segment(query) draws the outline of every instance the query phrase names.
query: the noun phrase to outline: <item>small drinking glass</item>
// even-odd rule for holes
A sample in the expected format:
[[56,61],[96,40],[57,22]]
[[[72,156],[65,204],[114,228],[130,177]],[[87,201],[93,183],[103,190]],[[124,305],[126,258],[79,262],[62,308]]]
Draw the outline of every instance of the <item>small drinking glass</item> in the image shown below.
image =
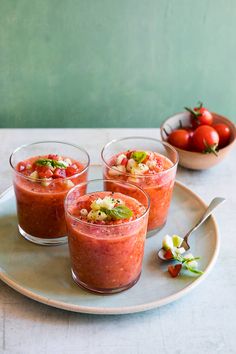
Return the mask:
[[[42,245],[52,245],[61,244],[67,242],[67,235],[64,208],[64,203],[65,197],[69,190],[75,185],[87,180],[87,175],[90,158],[87,152],[79,146],[65,142],[51,141],[43,141],[21,146],[14,151],[10,157],[10,162],[13,172],[13,182],[16,199],[19,233],[26,239],[34,243]],[[80,168],[77,173],[70,177],[53,179],[48,181],[26,175],[19,171],[19,163],[26,161],[35,160],[35,157],[41,158],[50,154],[58,155],[71,160],[73,162],[77,163]],[[84,189],[81,193],[86,191]]]
[[[134,190],[138,198],[143,200],[142,206],[136,199],[117,193],[113,193],[113,189],[117,187],[120,182],[109,180],[109,188],[106,188],[106,181],[100,180],[94,180],[82,183],[71,189],[67,195],[65,202],[66,221],[68,230],[68,239],[71,261],[71,266],[72,276],[75,282],[81,287],[97,293],[102,293],[106,294],[119,292],[127,289],[133,286],[139,279],[141,272],[149,209],[149,198],[147,194],[138,187],[125,182],[125,186]],[[111,196],[127,202],[135,207],[137,218],[128,219],[110,223],[94,223],[80,218],[78,206],[90,203],[91,198],[103,198],[106,196]],[[85,196],[81,195],[81,190],[85,188],[87,191]]]
[[[138,137],[129,137],[116,140],[113,140],[104,146],[101,153],[103,165],[103,171],[104,179],[114,179],[122,181],[127,181],[140,187],[149,195],[151,204],[150,208],[148,226],[148,236],[154,235],[165,225],[171,200],[178,162],[178,153],[172,146],[167,143],[154,138]],[[127,172],[118,172],[112,166],[114,160],[117,155],[128,151],[149,151],[157,153],[160,158],[167,159],[170,167],[163,171],[152,174],[135,175]],[[132,196],[133,190],[131,189],[120,187],[120,192]]]

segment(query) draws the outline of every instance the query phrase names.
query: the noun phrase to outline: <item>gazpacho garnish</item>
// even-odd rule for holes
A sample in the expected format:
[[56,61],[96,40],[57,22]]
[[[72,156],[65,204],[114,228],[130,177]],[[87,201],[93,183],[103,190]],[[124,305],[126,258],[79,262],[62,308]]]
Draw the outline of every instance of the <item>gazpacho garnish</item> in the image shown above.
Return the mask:
[[97,198],[90,204],[89,209],[83,208],[80,211],[82,218],[88,221],[98,222],[103,221],[113,221],[117,220],[130,219],[133,215],[132,209],[129,209],[121,199],[116,199],[109,196],[105,196],[104,198]]
[[[45,156],[41,156],[18,163],[17,168],[18,171],[31,179],[32,182],[36,182],[37,180],[41,180],[42,186],[47,187],[53,179],[65,179],[71,177],[80,172],[80,169],[77,163],[71,161],[71,159],[67,158],[54,154],[50,154]],[[69,188],[74,187],[74,184],[70,179],[65,181]]]
[[[108,158],[106,163],[107,165],[104,170],[104,178],[108,180],[113,179],[125,181],[135,184],[142,188],[150,197],[150,209],[148,225],[148,231],[159,229],[163,226],[166,220],[172,194],[177,165],[168,157],[168,149],[172,151],[171,147],[165,147],[167,156],[163,155],[157,151],[137,149],[121,150],[116,154]],[[114,190],[126,194],[127,192],[127,187],[123,188],[122,185],[118,185]],[[136,198],[135,192],[129,187],[129,195]],[[111,190],[109,182],[106,182],[106,187]],[[172,152],[169,154],[175,162]],[[157,149],[159,144],[157,141]]]
[[141,163],[146,159],[147,155],[148,154],[144,151],[134,151],[131,156],[131,158],[133,158],[137,163]]
[[191,253],[187,253],[184,257],[183,254],[185,250],[181,245],[184,239],[177,235],[173,235],[172,237],[168,235],[167,235],[163,238],[162,245],[165,251],[164,257],[168,260],[174,260],[178,262],[177,264],[168,266],[168,270],[169,274],[173,277],[177,277],[179,274],[182,268],[184,268],[188,271],[198,275],[204,274],[202,273],[204,272],[198,269],[198,264],[197,260],[201,259],[199,258],[201,257],[194,257]]
[[54,159],[44,158],[42,158],[35,161],[36,165],[43,166],[48,166],[50,168],[61,168],[65,169],[69,166],[68,165],[65,161],[61,161]]
[[116,157],[112,163],[111,169],[109,171],[109,175],[114,176],[119,175],[123,173],[128,173],[134,175],[151,175],[156,174],[165,170],[171,167],[171,163],[170,160],[159,154],[151,151],[132,151],[128,150],[128,151],[120,153]]

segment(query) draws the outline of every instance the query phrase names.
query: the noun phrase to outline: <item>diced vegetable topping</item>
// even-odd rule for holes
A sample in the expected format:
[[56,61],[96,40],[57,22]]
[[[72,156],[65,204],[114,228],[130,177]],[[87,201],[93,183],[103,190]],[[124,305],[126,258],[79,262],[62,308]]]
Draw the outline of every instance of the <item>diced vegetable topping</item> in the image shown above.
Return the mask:
[[167,235],[164,236],[166,237],[164,237],[162,242],[162,246],[165,250],[172,249],[173,249],[174,245],[173,244],[173,240],[171,236]]
[[117,199],[113,198],[110,196],[106,196],[103,198],[98,198],[93,201],[90,205],[90,206],[89,210],[83,208],[80,211],[81,216],[86,219],[86,220],[95,222],[98,221],[104,221],[117,220],[128,219],[132,217],[133,213],[124,203],[121,199]]
[[84,208],[80,210],[80,214],[83,216],[87,216],[88,214],[88,213],[87,209]]
[[172,254],[181,254],[185,252],[185,250],[181,245],[183,241],[183,238],[182,238],[177,235],[173,235],[172,237],[168,235],[165,235],[164,239],[163,237],[162,246],[165,251],[171,250]]
[[78,172],[78,168],[75,164],[71,164],[70,166],[69,164],[65,171],[66,172],[66,176],[68,177],[71,177],[72,176]]
[[54,172],[49,168],[45,165],[39,165],[41,166],[36,166],[36,170],[38,174],[38,178],[43,178],[41,179],[48,178],[49,178],[53,176],[54,174]]
[[26,168],[26,163],[24,162],[20,162],[18,165],[18,171],[21,172],[25,170]]
[[120,165],[116,166],[113,166],[111,170],[109,172],[110,175],[113,176],[117,176],[121,175],[121,174],[126,172],[126,169],[124,165]]
[[92,221],[102,221],[106,219],[107,219],[107,214],[105,212],[98,210],[92,210],[88,213],[87,218],[90,221],[94,220]]
[[65,169],[57,168],[56,168],[53,173],[53,178],[66,178],[66,173]]
[[125,165],[124,161],[128,160],[127,159],[126,155],[125,154],[121,154],[117,157],[116,162],[116,164],[119,165]]
[[111,162],[111,167],[109,171],[109,175],[113,177],[122,175],[123,174],[128,173],[135,176],[143,175],[148,174],[154,174],[164,170],[172,166],[171,162],[166,158],[162,156],[161,159],[159,154],[151,151],[140,151],[137,150],[133,151],[129,151],[123,152],[114,157],[114,158]]
[[169,265],[168,267],[168,271],[169,273],[173,278],[178,276],[182,268],[182,264],[177,264],[175,265]]
[[138,164],[143,162],[146,158],[147,157],[147,153],[144,151],[134,151],[131,156],[131,158],[133,158]]
[[107,196],[102,199],[103,198],[99,198],[92,202],[91,207],[94,210],[99,210],[103,208],[106,209],[110,210],[114,208],[116,204],[117,203],[115,199],[108,196]]
[[36,180],[39,178],[38,173],[39,172],[35,171],[33,172],[29,175],[31,179]]
[[165,259],[169,260],[173,259],[173,254],[171,250],[172,249],[170,249],[166,250],[166,252],[164,254]]
[[168,270],[169,274],[173,277],[177,277],[183,267],[187,270],[191,272],[200,275],[204,273],[198,269],[198,265],[197,261],[200,257],[195,257],[190,253],[184,256],[183,257],[183,253],[185,253],[185,251],[184,247],[181,247],[183,240],[184,239],[177,235],[170,236],[166,234],[162,242],[162,246],[165,251],[164,256],[167,260],[174,260],[180,262],[175,265],[170,265],[168,266]]
[[17,170],[26,176],[30,177],[30,180],[35,182],[41,179],[41,185],[45,187],[49,186],[53,179],[65,179],[65,188],[70,188],[74,186],[74,183],[70,180],[66,180],[66,178],[73,176],[79,172],[79,166],[68,158],[63,158],[55,154],[51,154],[38,158],[32,159],[24,161],[18,163]]
[[173,235],[172,238],[174,248],[175,247],[180,247],[183,241],[183,237],[182,239],[181,237],[177,235]]

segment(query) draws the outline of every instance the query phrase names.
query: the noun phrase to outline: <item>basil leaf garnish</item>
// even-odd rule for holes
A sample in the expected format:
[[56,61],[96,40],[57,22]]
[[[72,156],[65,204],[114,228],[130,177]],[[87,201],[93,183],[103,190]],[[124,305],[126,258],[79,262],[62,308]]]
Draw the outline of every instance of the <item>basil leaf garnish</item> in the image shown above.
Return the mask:
[[67,166],[64,162],[51,159],[44,158],[46,159],[40,159],[35,162],[37,164],[35,165],[44,166],[53,167],[57,168],[61,168],[66,169],[67,167]]
[[131,158],[132,158],[138,163],[140,163],[144,161],[147,156],[146,152],[144,151],[136,151],[132,153]]
[[101,208],[101,212],[102,210],[104,212],[114,220],[117,220],[126,219],[130,218],[133,214],[132,210],[131,210],[127,207],[124,205],[119,205],[121,206],[117,206],[110,210],[105,208]]

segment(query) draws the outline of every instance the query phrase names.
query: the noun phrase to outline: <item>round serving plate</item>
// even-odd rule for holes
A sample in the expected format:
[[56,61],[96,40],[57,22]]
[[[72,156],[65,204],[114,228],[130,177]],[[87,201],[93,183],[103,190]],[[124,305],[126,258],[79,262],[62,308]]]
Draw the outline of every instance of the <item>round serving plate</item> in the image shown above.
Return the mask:
[[[219,237],[218,228],[214,217],[212,216],[192,235],[190,241],[192,253],[196,256],[200,256],[199,267],[205,273],[199,277],[184,274],[172,279],[167,271],[167,263],[163,263],[157,259],[157,251],[160,247],[163,236],[167,233],[171,235],[176,233],[182,236],[196,221],[206,208],[206,204],[193,192],[179,182],[175,182],[173,197],[167,222],[164,228],[156,235],[146,240],[143,268],[140,280],[133,288],[118,294],[110,295],[98,295],[87,292],[76,285],[71,278],[70,263],[67,245],[53,246],[47,247],[34,244],[27,241],[18,234],[14,192],[12,186],[1,195],[0,202],[0,279],[14,289],[24,295],[39,302],[55,307],[76,312],[96,314],[121,314],[139,312],[159,307],[176,300],[185,295],[203,281],[209,273],[215,263],[219,249]],[[90,179],[101,178],[101,168],[98,164],[90,167]]]

